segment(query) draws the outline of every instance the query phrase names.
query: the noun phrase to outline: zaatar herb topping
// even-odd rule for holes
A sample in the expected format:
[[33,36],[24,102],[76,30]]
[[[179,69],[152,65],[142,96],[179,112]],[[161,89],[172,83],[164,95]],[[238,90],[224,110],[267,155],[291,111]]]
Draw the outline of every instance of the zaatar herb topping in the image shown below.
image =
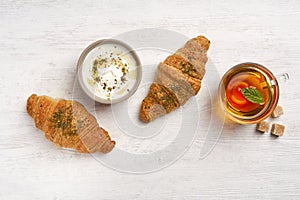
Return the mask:
[[[120,57],[121,54],[116,54],[119,56],[115,57],[112,52],[105,52],[104,55],[101,55],[96,58],[93,62],[91,79],[88,83],[96,83],[107,93],[106,95],[109,99],[113,90],[120,87],[120,85],[126,84],[127,80],[126,75],[127,75],[129,71],[128,64],[125,60]],[[104,75],[101,73],[110,73],[109,78],[104,78]],[[115,77],[112,79],[111,75]],[[93,86],[96,84],[92,84]]]
[[72,135],[76,134],[77,130],[75,123],[73,123],[73,115],[71,107],[66,107],[68,108],[61,108],[56,112],[54,114],[51,120],[54,124],[54,128],[62,129],[61,130],[63,135],[64,134],[68,135]]

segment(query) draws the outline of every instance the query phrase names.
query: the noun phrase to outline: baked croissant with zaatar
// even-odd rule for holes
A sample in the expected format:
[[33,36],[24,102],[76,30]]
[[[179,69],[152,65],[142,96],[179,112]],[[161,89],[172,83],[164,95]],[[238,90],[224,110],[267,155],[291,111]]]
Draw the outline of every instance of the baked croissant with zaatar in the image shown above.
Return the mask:
[[205,65],[207,61],[207,56],[206,54],[210,45],[210,41],[203,36],[199,36],[186,42],[184,46],[168,57],[163,62],[159,64],[156,73],[154,82],[151,84],[150,89],[146,97],[143,99],[140,110],[140,119],[145,122],[150,122],[161,116],[166,114],[185,104],[189,98],[197,94],[201,87],[201,82],[205,74]]
[[83,105],[76,101],[60,99],[56,99],[46,96],[38,96],[34,94],[27,99],[27,112],[34,120],[36,127],[44,132],[47,139],[51,141],[59,147],[72,148],[82,153],[89,153],[98,152],[107,153],[111,151],[115,145],[115,141],[111,140],[108,132],[99,126],[95,117],[86,110]]

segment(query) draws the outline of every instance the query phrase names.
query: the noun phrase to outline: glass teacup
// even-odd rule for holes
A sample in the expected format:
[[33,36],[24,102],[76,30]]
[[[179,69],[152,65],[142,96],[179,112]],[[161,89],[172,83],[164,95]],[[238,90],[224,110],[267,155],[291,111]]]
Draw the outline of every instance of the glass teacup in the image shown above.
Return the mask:
[[[279,85],[277,79],[270,70],[260,64],[247,62],[239,64],[233,67],[226,72],[220,82],[219,86],[218,95],[220,100],[221,106],[227,117],[236,122],[242,124],[255,124],[269,117],[276,107],[279,99]],[[289,74],[282,74],[284,75],[287,80]]]

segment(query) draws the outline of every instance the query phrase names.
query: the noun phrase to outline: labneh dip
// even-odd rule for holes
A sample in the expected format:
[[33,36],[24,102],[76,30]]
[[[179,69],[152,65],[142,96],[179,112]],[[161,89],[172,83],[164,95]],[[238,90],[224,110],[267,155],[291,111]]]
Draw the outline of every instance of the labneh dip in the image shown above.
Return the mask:
[[78,63],[78,76],[80,84],[86,93],[92,98],[101,103],[105,103],[107,104],[119,102],[126,99],[134,93],[140,83],[141,77],[141,63],[136,53],[126,44],[117,40],[108,39],[95,42],[86,49],[85,50],[80,57]]

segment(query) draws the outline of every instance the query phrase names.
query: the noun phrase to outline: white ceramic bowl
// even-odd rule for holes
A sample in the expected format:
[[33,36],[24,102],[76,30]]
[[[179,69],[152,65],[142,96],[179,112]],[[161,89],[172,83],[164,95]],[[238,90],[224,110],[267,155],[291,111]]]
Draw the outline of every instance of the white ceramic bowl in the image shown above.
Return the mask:
[[112,39],[105,39],[94,42],[84,50],[79,58],[77,65],[77,74],[79,82],[84,92],[91,98],[100,103],[107,104],[111,104],[120,102],[128,98],[134,94],[140,83],[142,76],[142,69],[140,60],[136,52],[128,45],[118,40]]

